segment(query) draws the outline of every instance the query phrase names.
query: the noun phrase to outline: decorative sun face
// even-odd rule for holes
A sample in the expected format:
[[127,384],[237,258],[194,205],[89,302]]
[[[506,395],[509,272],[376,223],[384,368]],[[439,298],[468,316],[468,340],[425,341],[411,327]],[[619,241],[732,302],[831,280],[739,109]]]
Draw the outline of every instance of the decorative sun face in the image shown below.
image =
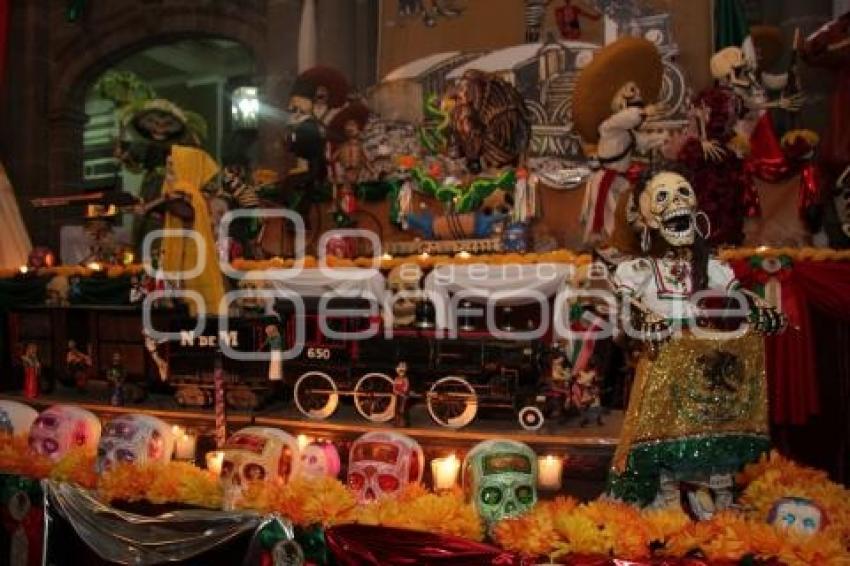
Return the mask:
[[694,219],[696,214],[697,202],[694,190],[690,183],[683,177],[676,173],[663,171],[651,178],[639,199],[640,212],[644,222],[649,228],[657,230],[666,241],[673,246],[685,246],[693,244],[696,232]]

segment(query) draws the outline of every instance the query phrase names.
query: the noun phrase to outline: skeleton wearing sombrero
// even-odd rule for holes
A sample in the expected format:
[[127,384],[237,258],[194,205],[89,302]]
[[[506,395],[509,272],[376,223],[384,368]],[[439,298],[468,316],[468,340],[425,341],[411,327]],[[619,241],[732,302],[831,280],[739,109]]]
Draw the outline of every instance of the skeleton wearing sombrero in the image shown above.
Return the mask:
[[573,100],[573,116],[576,129],[586,143],[597,143],[597,156],[600,166],[588,182],[580,219],[584,227],[584,243],[590,246],[602,243],[610,236],[614,227],[616,202],[630,186],[626,174],[631,164],[632,155],[636,149],[647,149],[660,138],[638,134],[639,129],[646,119],[657,112],[657,108],[648,102],[656,100],[661,87],[663,68],[659,52],[651,42],[638,38],[625,37],[607,46],[596,53],[593,60],[579,75]]

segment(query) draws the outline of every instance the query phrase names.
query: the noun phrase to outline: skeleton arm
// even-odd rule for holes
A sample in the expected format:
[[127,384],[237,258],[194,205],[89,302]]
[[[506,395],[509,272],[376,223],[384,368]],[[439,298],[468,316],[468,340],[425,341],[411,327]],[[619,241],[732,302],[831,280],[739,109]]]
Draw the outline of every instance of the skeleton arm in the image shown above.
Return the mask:
[[710,138],[707,132],[707,125],[710,119],[711,113],[711,109],[703,102],[699,107],[693,106],[691,113],[697,125],[698,134],[704,157],[707,161],[713,161],[717,162],[722,161],[724,154],[724,150],[718,141]]

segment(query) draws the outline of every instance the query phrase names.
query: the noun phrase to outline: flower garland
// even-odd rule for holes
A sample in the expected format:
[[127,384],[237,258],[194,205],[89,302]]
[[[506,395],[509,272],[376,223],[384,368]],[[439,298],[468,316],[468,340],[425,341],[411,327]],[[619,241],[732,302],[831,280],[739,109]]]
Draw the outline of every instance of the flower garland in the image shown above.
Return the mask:
[[[140,264],[117,265],[109,264],[104,264],[101,269],[93,269],[90,267],[78,265],[64,265],[38,268],[27,271],[26,276],[52,277],[61,275],[67,277],[80,277],[105,276],[109,278],[116,278],[141,274],[144,270],[144,266]],[[23,275],[19,269],[4,268],[0,270],[0,279],[7,279]]]
[[763,246],[755,248],[744,247],[738,248],[725,248],[719,251],[719,258],[727,261],[748,259],[752,257],[775,257],[786,256],[793,261],[805,261],[830,262],[850,261],[850,250],[840,250],[829,248],[799,247],[778,247],[774,248]]
[[29,448],[27,436],[20,436],[0,435],[0,472],[7,474],[24,476],[36,479],[42,479],[49,478],[58,481],[69,482],[90,488],[94,487],[97,482],[97,477],[94,471],[95,455],[93,451],[82,448],[74,448],[58,461],[54,461],[47,457],[32,453]]
[[172,461],[167,463],[152,463],[143,465],[121,464],[100,475],[97,485],[98,496],[105,502],[122,501],[132,502],[144,500],[154,504],[172,503],[191,505],[213,509],[220,509],[222,505],[222,493],[217,476],[212,472],[200,469],[189,463]]

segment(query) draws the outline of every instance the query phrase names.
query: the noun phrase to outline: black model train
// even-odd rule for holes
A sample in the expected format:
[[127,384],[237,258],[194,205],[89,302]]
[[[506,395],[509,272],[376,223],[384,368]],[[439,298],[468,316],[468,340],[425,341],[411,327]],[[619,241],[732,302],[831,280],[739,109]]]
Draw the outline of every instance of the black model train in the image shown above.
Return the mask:
[[[454,338],[442,337],[435,329],[394,328],[388,337],[380,320],[361,305],[336,306],[332,312],[320,315],[314,304],[297,311],[287,304],[278,304],[275,318],[257,316],[229,320],[224,331],[218,326],[196,334],[185,329],[192,321],[183,320],[174,331],[176,338],[159,350],[168,361],[169,380],[176,388],[176,399],[183,405],[208,405],[212,398],[212,375],[216,350],[235,350],[252,356],[264,351],[263,359],[235,359],[222,355],[229,405],[243,409],[254,409],[274,393],[274,382],[269,380],[268,325],[275,325],[281,337],[282,349],[296,354],[283,362],[283,381],[298,411],[310,419],[325,419],[333,415],[344,398],[350,398],[359,415],[373,422],[387,422],[396,415],[393,384],[399,362],[406,362],[412,398],[422,400],[435,423],[455,429],[470,424],[481,407],[497,407],[514,411],[522,428],[535,430],[543,426],[546,397],[541,393],[550,335],[531,340],[496,338],[484,329],[459,330]],[[345,338],[372,330],[370,338]]]

